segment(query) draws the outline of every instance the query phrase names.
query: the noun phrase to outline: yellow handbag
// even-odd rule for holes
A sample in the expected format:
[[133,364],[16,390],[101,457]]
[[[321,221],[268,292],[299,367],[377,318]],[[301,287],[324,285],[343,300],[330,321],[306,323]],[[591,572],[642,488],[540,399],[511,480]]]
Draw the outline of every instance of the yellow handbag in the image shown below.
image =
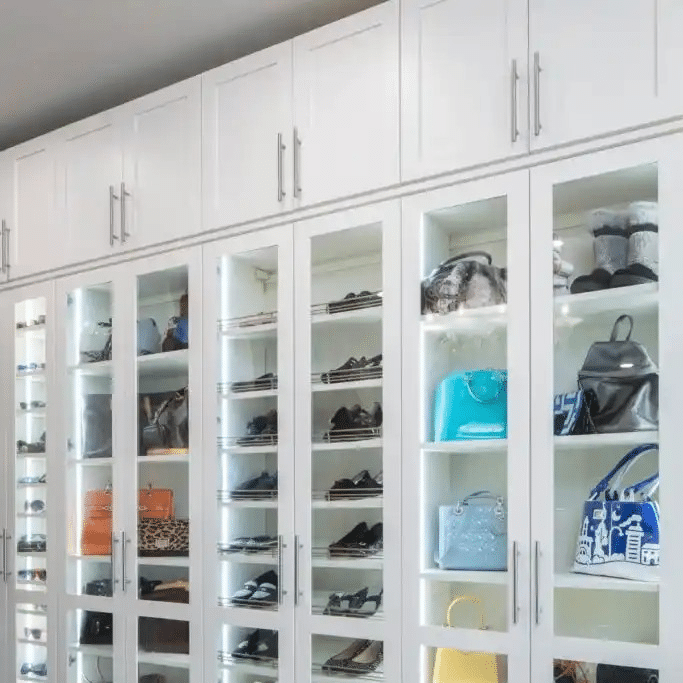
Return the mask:
[[[499,683],[497,659],[495,653],[475,652],[468,652],[452,649],[438,648],[436,652],[432,683]],[[474,596],[461,596],[452,601],[447,611],[447,627],[451,627],[450,617],[451,609],[460,602],[472,602],[478,605],[480,600]],[[480,610],[481,629],[485,631],[483,612]]]

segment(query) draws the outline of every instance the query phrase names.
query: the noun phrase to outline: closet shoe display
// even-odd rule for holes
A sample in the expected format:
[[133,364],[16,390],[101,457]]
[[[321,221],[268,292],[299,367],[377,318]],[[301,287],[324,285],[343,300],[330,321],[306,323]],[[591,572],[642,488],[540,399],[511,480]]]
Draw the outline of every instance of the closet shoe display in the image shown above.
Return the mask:
[[334,671],[347,672],[346,666],[352,659],[367,649],[371,645],[373,641],[367,640],[355,640],[345,649],[329,658],[322,666],[322,671]]
[[21,440],[17,440],[16,444],[18,453],[44,453],[46,445],[46,435],[44,431],[39,440],[36,442],[29,443],[25,441]]
[[17,542],[17,552],[46,552],[46,534],[35,533],[33,534],[22,535]]
[[610,288],[658,282],[659,267],[658,262],[658,207],[657,202],[643,202],[634,202],[629,205],[628,254],[626,265],[615,272],[610,281]]
[[233,382],[230,386],[232,392],[236,393],[254,391],[259,391],[274,390],[278,388],[278,379],[276,374],[272,373],[267,373],[251,381],[243,381]]
[[368,470],[363,470],[351,479],[343,478],[335,481],[328,493],[328,500],[357,499],[381,495],[383,491],[381,472],[374,478],[370,476]]
[[263,535],[252,537],[239,537],[227,544],[219,544],[219,550],[222,552],[236,552],[255,553],[273,550],[277,547],[277,538],[272,536]]
[[368,528],[367,523],[361,522],[354,527],[351,531],[338,541],[328,546],[330,557],[363,557],[375,554],[379,552],[383,549],[383,523],[376,523],[372,528]]
[[383,417],[381,405],[375,401],[371,410],[367,411],[357,404],[349,408],[343,407],[339,409],[330,420],[332,427],[324,436],[325,441],[353,441],[379,437]]
[[277,497],[277,472],[270,474],[264,470],[261,474],[246,481],[240,484],[230,492],[232,499],[249,500],[271,499]]
[[364,290],[356,294],[352,292],[347,294],[342,300],[327,303],[327,312],[331,314],[360,309],[378,306],[382,305],[382,298],[378,292],[372,292]]
[[272,569],[263,574],[245,583],[243,588],[237,591],[230,599],[233,604],[245,606],[271,606],[277,603],[277,585],[278,579],[277,574]]
[[337,368],[321,374],[320,378],[322,382],[327,384],[382,378],[382,354],[379,354],[369,359],[364,356],[359,359],[352,357],[348,359],[345,363]]
[[247,435],[237,439],[237,445],[247,446],[277,444],[277,411],[273,409],[265,415],[255,417],[247,424]]
[[365,587],[355,593],[338,592],[330,594],[328,602],[323,611],[323,615],[362,617],[369,617],[375,614],[381,604],[383,590],[379,590],[373,591],[371,595],[369,587]]
[[352,673],[361,675],[374,672],[382,662],[383,658],[383,641],[372,641],[367,647],[356,655],[346,663],[345,670],[348,673]]
[[231,654],[233,658],[262,661],[267,660],[271,661],[278,659],[278,641],[276,632],[264,629],[256,629],[243,641],[238,646]]

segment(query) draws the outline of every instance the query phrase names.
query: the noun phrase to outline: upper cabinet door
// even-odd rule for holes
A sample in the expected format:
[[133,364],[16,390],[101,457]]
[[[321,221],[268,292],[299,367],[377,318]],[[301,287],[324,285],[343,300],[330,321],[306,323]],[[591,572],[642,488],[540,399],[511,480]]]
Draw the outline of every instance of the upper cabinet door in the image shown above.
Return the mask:
[[399,182],[399,96],[398,13],[397,4],[388,2],[309,33],[294,40],[294,106],[295,116],[293,193],[298,202],[306,205],[363,192],[390,185]]
[[291,165],[285,161],[291,159],[292,127],[292,43],[287,42],[210,71],[202,76],[204,212],[205,228],[214,229],[252,219],[276,214],[291,205],[291,190],[285,187],[285,172],[291,188]]
[[121,239],[120,228],[120,192],[123,173],[123,125],[121,119],[121,108],[88,119],[65,129],[63,134],[58,165],[58,201],[63,223],[62,227],[69,261],[75,263],[109,255]]
[[540,148],[614,131],[650,121],[659,117],[658,82],[657,28],[658,0],[636,0],[626,3],[619,0],[604,0],[599,3],[583,0],[570,3],[558,3],[551,0],[529,0],[530,22],[529,72],[531,103],[531,148]]
[[137,248],[196,234],[201,231],[201,78],[196,77],[137,100],[128,105],[125,146],[124,186],[119,188],[122,208],[120,225],[122,245],[129,248]]
[[[12,159],[11,150],[0,154],[0,282],[5,282],[8,278],[8,272],[6,266],[6,262],[5,243],[2,237],[2,227],[6,231],[9,223],[12,218],[13,207],[12,198]],[[2,509],[0,509],[0,517],[2,514]],[[2,465],[0,461],[0,470]],[[0,553],[2,552],[2,548],[0,548]]]
[[5,220],[5,235],[3,245],[4,262],[6,267],[6,275],[12,278],[27,276],[60,265],[57,260],[62,253],[55,215],[55,191],[56,163],[53,138],[43,137],[10,150],[7,165],[7,178],[9,182],[8,206],[1,217]]
[[483,0],[474,4],[455,0],[409,0],[403,3],[402,35],[402,175],[404,180],[445,172],[526,152],[528,145],[526,95],[527,15],[526,2],[522,0]]

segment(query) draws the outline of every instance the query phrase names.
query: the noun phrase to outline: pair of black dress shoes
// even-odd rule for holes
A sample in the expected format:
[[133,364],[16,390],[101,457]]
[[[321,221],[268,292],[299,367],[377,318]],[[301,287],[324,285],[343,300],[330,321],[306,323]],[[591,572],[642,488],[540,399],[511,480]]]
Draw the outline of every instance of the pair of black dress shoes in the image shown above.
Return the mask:
[[274,409],[269,411],[266,415],[257,416],[248,422],[247,427],[247,435],[237,439],[238,445],[247,446],[275,444],[277,441],[278,421],[277,416],[277,410]]
[[238,393],[252,391],[259,391],[274,390],[278,388],[278,379],[276,374],[272,373],[266,373],[253,380],[245,381],[240,381],[234,382],[230,385],[233,392]]
[[277,604],[278,598],[277,589],[278,581],[278,577],[275,571],[269,570],[263,574],[246,582],[242,589],[238,590],[230,599],[231,603],[239,606],[258,607],[272,607]]
[[325,384],[373,379],[377,379],[382,377],[382,353],[368,359],[363,355],[359,360],[352,356],[342,365],[337,368],[321,374],[321,381]]
[[266,662],[270,660],[276,660],[278,657],[278,636],[276,631],[261,629],[256,629],[248,635],[244,641],[240,642],[236,649],[231,653],[232,657],[242,659],[248,659]]
[[336,480],[328,492],[328,500],[355,499],[382,495],[383,491],[383,473],[379,472],[375,477],[370,476],[368,470],[362,470],[351,479],[343,478]]
[[356,640],[342,651],[328,659],[322,666],[323,671],[339,672],[351,675],[366,675],[376,671],[383,659],[383,641],[361,640]]
[[367,290],[363,290],[357,294],[352,292],[348,293],[342,300],[334,301],[327,304],[327,312],[331,314],[360,309],[372,307],[381,306],[383,299],[379,292],[371,292]]
[[383,419],[382,407],[379,403],[375,402],[370,410],[365,410],[358,403],[350,408],[340,407],[330,421],[332,428],[325,435],[325,440],[332,442],[363,440],[380,436],[380,429]]
[[323,615],[343,616],[366,617],[374,615],[378,610],[382,600],[383,590],[381,589],[371,591],[369,587],[365,587],[354,593],[342,592],[336,592],[331,594],[327,604],[323,611]]
[[239,500],[259,500],[276,498],[278,490],[278,472],[271,474],[264,470],[261,474],[243,482],[230,492],[231,498]]
[[264,553],[271,551],[277,548],[277,538],[273,536],[263,535],[249,537],[239,537],[226,544],[222,543],[218,545],[219,551],[224,552]]
[[369,528],[366,522],[361,522],[355,526],[352,530],[339,540],[333,543],[328,546],[330,557],[365,557],[377,554],[383,550],[383,524],[380,522]]

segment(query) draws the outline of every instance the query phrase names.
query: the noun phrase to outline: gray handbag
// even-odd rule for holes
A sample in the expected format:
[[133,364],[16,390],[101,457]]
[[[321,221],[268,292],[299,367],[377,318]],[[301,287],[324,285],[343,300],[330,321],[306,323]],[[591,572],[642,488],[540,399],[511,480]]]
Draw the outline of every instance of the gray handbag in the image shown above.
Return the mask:
[[[579,387],[585,392],[591,392],[595,398],[590,417],[597,433],[608,433],[650,430],[658,430],[658,369],[643,345],[630,339],[633,326],[633,317],[624,314],[616,320],[609,341],[592,343],[578,376]],[[631,324],[624,340],[617,340],[619,323],[626,320]]]

